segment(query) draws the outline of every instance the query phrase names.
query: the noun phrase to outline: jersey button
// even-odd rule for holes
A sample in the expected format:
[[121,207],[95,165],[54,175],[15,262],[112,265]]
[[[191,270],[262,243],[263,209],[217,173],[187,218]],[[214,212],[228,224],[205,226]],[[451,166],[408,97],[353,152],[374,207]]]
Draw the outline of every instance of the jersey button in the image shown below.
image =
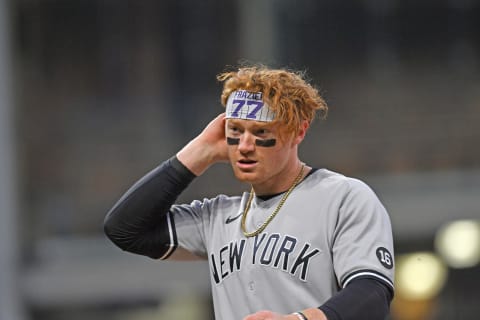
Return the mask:
[[254,291],[255,289],[255,285],[254,281],[251,281],[248,283],[248,287],[250,291]]

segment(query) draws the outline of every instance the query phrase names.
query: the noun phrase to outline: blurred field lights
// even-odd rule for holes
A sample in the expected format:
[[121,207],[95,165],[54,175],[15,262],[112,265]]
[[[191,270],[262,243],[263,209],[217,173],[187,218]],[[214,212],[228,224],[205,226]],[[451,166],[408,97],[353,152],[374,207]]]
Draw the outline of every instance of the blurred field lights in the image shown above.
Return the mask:
[[448,265],[453,268],[467,268],[476,266],[480,261],[480,222],[475,220],[458,220],[446,224],[437,231],[435,238],[435,247],[437,251]]

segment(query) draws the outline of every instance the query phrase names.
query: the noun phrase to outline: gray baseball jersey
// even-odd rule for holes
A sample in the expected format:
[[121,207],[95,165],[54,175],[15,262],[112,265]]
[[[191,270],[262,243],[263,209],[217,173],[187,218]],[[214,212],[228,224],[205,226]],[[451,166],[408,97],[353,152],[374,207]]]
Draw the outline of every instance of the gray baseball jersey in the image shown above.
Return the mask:
[[[248,192],[236,197],[220,195],[212,199],[197,200],[188,205],[173,205],[168,216],[172,249],[179,246],[208,260],[215,314],[217,319],[240,319],[249,314],[266,309],[281,313],[289,313],[311,307],[318,307],[354,279],[364,277],[375,278],[393,288],[394,269],[393,264],[393,244],[390,220],[386,210],[372,190],[364,182],[324,169],[320,169],[307,176],[292,192],[277,215],[262,233],[252,238],[245,237],[240,227],[241,217],[249,196]],[[282,195],[265,200],[254,197],[246,222],[248,232],[257,229],[275,209]]]

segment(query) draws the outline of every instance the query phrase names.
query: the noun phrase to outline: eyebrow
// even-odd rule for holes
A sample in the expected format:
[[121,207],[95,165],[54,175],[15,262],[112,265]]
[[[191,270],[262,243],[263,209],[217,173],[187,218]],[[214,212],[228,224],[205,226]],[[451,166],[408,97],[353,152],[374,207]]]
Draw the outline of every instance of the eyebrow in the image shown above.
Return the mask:
[[[259,122],[261,123],[255,123],[251,125],[252,126],[248,128],[251,130],[260,129],[272,129],[273,126],[269,123],[263,123]],[[239,122],[241,121],[231,119],[227,122],[227,126],[234,125],[232,126],[237,126],[246,127]],[[251,120],[244,120],[247,121],[253,121]]]

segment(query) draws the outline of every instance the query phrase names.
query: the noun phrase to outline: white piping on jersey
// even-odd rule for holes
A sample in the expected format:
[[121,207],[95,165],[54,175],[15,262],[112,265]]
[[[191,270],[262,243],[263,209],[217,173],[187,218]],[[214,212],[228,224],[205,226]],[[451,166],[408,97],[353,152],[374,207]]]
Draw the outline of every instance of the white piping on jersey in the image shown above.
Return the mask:
[[394,289],[394,286],[391,280],[384,276],[374,272],[364,271],[365,272],[361,272],[355,273],[346,278],[345,282],[344,280],[343,288],[345,288],[350,282],[356,278],[366,276],[371,276],[377,278],[381,280],[390,286]]
[[166,259],[171,253],[175,248],[176,246],[174,238],[174,235],[172,227],[170,212],[167,212],[167,220],[169,233],[170,239],[169,248],[164,255],[160,257],[160,260]]

